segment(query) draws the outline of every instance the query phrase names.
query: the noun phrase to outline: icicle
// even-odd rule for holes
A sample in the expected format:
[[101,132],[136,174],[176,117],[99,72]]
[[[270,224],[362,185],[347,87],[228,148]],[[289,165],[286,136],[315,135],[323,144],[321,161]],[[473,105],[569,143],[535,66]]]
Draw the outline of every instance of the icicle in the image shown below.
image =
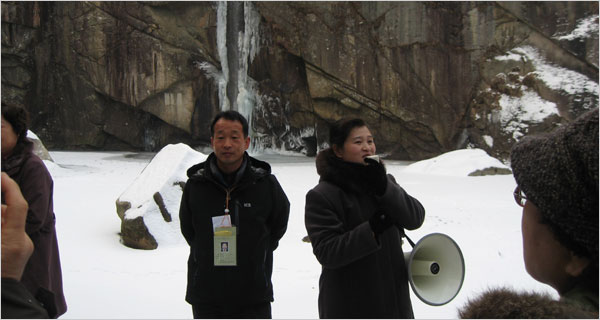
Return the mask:
[[257,102],[257,92],[254,80],[248,77],[248,71],[249,65],[255,57],[259,48],[259,33],[258,35],[260,17],[252,2],[244,2],[244,31],[242,35],[240,32],[238,43],[239,49],[238,91],[237,102],[238,111],[248,119],[251,136],[254,132],[252,122],[253,113]]
[[248,73],[249,63],[252,62],[258,51],[258,39],[259,15],[252,2],[244,2],[244,32],[239,34],[238,42],[239,50],[238,90],[237,103],[238,111],[248,119],[250,130],[252,135],[254,132],[252,122],[253,113],[257,98],[257,92],[254,80],[248,77]]
[[221,76],[218,82],[219,97],[220,105],[220,110],[224,111],[230,109],[230,104],[227,95],[226,89],[229,78],[229,70],[227,58],[227,43],[226,39],[227,23],[227,1],[221,1],[217,3],[217,42],[218,52],[221,63]]

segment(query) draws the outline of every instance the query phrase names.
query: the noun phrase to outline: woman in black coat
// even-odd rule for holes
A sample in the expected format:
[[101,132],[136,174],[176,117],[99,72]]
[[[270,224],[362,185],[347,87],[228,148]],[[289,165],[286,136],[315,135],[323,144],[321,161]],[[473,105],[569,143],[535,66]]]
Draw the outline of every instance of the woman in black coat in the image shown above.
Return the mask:
[[422,226],[425,212],[420,202],[406,193],[396,182],[393,176],[386,174],[384,164],[366,157],[375,155],[376,150],[372,135],[362,119],[351,119],[336,122],[330,130],[330,148],[319,152],[316,161],[317,171],[320,176],[319,184],[306,194],[305,223],[315,256],[322,266],[319,288],[319,318],[414,318],[409,293],[408,278],[402,248],[403,228],[412,230]]

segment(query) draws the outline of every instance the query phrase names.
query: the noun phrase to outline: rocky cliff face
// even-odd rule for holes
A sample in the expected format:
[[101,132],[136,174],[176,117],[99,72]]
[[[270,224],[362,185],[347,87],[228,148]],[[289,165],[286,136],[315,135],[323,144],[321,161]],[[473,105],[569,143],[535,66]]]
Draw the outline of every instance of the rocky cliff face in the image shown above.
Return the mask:
[[[424,159],[471,144],[505,159],[513,142],[524,134],[546,130],[598,105],[598,2],[264,2],[231,4],[202,2],[2,2],[2,103],[24,105],[32,114],[32,127],[50,149],[132,149],[154,151],[170,143],[183,142],[198,147],[209,142],[208,126],[213,115],[221,109],[235,108],[250,117],[254,147],[297,151],[311,155],[326,145],[328,124],[344,116],[364,117],[375,135],[379,151],[399,159]],[[506,118],[506,102],[532,95],[538,96],[559,111],[542,119],[523,116],[522,108]],[[575,72],[594,84],[573,90],[547,83],[540,70],[549,64]],[[544,66],[532,59],[534,52],[545,60]],[[585,22],[593,27],[582,33]]]

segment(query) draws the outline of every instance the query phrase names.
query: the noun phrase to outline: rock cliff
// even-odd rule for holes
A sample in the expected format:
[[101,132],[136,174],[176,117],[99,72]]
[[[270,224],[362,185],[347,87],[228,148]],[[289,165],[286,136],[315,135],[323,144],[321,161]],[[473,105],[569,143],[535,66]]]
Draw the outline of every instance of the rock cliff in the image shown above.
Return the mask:
[[[235,108],[250,117],[254,148],[297,151],[312,155],[326,145],[328,124],[344,116],[364,117],[376,137],[378,150],[392,158],[418,160],[467,146],[477,147],[505,160],[512,145],[521,135],[548,130],[598,104],[598,2],[361,2],[199,2],[2,2],[2,103],[24,105],[32,114],[32,128],[50,149],[142,150],[157,151],[169,143],[183,142],[195,147],[206,146],[210,140],[208,126],[213,115],[221,109]],[[581,76],[586,84],[574,89],[550,83],[544,72],[549,66]],[[532,95],[558,111],[534,117],[525,108]],[[518,107],[511,109],[507,101],[516,101]]]

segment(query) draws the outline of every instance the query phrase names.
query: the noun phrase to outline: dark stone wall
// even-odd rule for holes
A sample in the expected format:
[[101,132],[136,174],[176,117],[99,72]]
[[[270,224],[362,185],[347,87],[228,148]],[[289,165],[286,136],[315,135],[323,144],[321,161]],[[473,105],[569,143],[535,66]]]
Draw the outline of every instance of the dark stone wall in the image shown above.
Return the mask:
[[[254,91],[253,143],[260,146],[301,152],[311,155],[326,145],[329,123],[347,115],[365,118],[375,136],[379,151],[397,159],[423,159],[469,145],[482,148],[495,156],[505,159],[515,138],[490,116],[499,109],[498,101],[501,94],[521,95],[524,87],[532,88],[543,98],[556,104],[561,114],[541,123],[527,124],[527,133],[547,130],[597,105],[597,93],[583,93],[575,97],[551,89],[534,76],[532,65],[497,62],[492,59],[522,45],[533,46],[546,54],[546,59],[557,65],[576,71],[598,81],[598,36],[572,40],[557,40],[556,35],[567,34],[576,28],[580,19],[598,14],[598,2],[372,2],[256,2],[244,7],[259,15],[257,55],[248,58],[248,75]],[[12,2],[2,2],[2,103],[25,106],[32,114],[32,128],[50,149],[131,150],[157,151],[169,143],[184,142],[194,147],[209,144],[209,121],[219,109],[220,83],[217,74],[223,70],[217,40],[218,19],[217,4],[212,2]],[[496,142],[492,147],[485,144],[483,135],[492,136]],[[507,81],[498,74],[515,75]]]

